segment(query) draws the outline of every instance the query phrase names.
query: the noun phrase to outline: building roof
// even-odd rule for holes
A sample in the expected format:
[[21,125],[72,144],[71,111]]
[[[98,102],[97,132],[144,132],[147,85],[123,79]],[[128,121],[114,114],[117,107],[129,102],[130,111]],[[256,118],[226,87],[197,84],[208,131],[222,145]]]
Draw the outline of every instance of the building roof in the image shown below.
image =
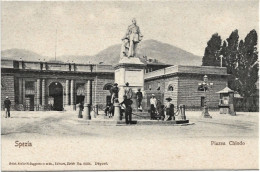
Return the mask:
[[225,88],[215,93],[226,93],[235,92],[228,87],[225,87]]
[[220,75],[224,76],[228,75],[226,67],[205,66],[193,66],[175,65],[177,66],[172,66],[162,69],[147,73],[144,75],[145,80],[150,79],[158,78],[170,75],[174,75],[179,73],[184,74],[191,74],[210,75]]

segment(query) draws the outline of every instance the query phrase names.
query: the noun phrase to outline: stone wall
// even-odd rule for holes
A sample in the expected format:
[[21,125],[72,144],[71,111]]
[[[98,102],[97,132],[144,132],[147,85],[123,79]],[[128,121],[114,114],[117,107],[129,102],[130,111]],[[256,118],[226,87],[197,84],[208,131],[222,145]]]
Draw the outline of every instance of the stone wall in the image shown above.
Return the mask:
[[3,74],[2,72],[1,81],[1,108],[3,111],[4,107],[4,101],[6,97],[7,96],[8,96],[11,102],[11,110],[13,110],[15,106],[15,99],[14,82],[14,78],[13,74]]
[[[182,104],[186,105],[187,108],[194,108],[196,109],[201,107],[201,97],[204,97],[205,95],[204,91],[198,91],[198,83],[202,82],[203,75],[185,75],[179,77],[179,81],[178,100],[178,104]],[[226,77],[216,76],[208,76],[209,80],[209,83],[213,83],[213,86],[209,90],[207,93],[207,101],[208,106],[212,108],[216,108],[218,107],[219,99],[219,94],[215,93],[226,87],[227,79]]]
[[[102,109],[106,106],[106,102],[107,96],[110,96],[110,91],[108,90],[104,90],[104,88],[106,84],[110,84],[113,85],[114,83],[114,76],[102,75],[98,75],[100,76],[96,76],[92,84],[92,95],[93,105],[97,105]],[[96,90],[96,94],[95,92]]]
[[[177,93],[178,95],[178,77],[172,77],[168,78],[160,78],[152,80],[146,81],[145,82],[145,90],[149,90],[149,86],[151,90],[147,92],[151,92],[151,91],[155,94],[157,92],[163,92],[164,94],[164,98],[163,103],[165,103],[167,101],[164,99],[169,97],[173,99],[172,100],[173,104],[178,104]],[[172,91],[168,90],[171,85],[173,88],[173,90]],[[158,88],[158,87],[160,87],[159,91]]]
[[[164,103],[166,102],[165,98],[169,97],[172,98],[172,103],[175,105],[185,104],[187,108],[192,109],[196,109],[201,108],[201,100],[205,95],[203,91],[198,91],[198,83],[201,83],[204,75],[200,74],[179,74],[170,76],[151,79],[145,81],[145,90],[149,90],[146,92],[164,92]],[[207,94],[208,104],[210,108],[217,108],[219,101],[219,96],[216,92],[226,87],[227,80],[227,76],[215,75],[208,75],[209,82],[213,83],[213,86]],[[174,90],[168,90],[171,86]],[[157,90],[159,85],[161,90]],[[151,90],[148,89],[151,88]]]

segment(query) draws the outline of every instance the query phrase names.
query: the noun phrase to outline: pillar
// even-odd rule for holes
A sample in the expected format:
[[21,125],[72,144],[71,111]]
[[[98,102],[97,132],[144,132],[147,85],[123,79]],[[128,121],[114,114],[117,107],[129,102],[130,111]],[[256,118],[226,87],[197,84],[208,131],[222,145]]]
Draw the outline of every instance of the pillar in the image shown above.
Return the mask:
[[78,118],[83,118],[82,114],[82,110],[79,103],[78,105],[77,103],[76,107],[76,111],[78,116]]
[[40,79],[37,79],[36,86],[37,91],[35,92],[37,92],[36,95],[36,107],[37,105],[36,110],[39,110],[40,102],[40,93],[41,95],[40,90]]
[[19,78],[19,104],[23,104],[23,79],[21,78]]
[[86,100],[84,104],[84,111],[85,119],[90,120],[91,118],[90,114],[91,98],[91,82],[89,79],[85,85],[85,100]]
[[91,86],[92,82],[93,81],[89,80],[87,82],[87,99],[86,100],[87,104],[90,104],[91,106],[92,102],[91,99],[92,101],[91,97],[92,95],[91,94],[92,90],[91,92]]
[[45,79],[42,79],[42,105],[44,110],[46,103],[45,105],[46,101],[46,99],[45,95],[46,97],[45,83]]
[[69,80],[66,80],[65,91],[65,106],[69,105]]
[[113,120],[118,121],[122,120],[120,117],[120,107],[119,103],[114,103],[114,115]]
[[236,114],[235,110],[234,109],[234,102],[233,104],[234,98],[234,92],[229,92],[229,114],[235,116]]
[[71,100],[70,98],[71,102],[71,105],[73,109],[74,110],[75,110],[75,106],[74,93],[74,80],[71,80],[71,88],[70,86],[71,90],[70,93],[71,91]]

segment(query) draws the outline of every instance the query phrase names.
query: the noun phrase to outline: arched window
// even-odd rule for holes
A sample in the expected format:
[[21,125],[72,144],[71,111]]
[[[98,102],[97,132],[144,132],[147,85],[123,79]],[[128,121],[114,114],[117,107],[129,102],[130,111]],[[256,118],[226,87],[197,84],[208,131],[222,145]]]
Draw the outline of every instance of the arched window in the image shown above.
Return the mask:
[[173,91],[174,89],[175,88],[171,85],[168,86],[168,91]]
[[107,83],[103,88],[103,90],[110,90],[112,86],[112,84],[111,83]]

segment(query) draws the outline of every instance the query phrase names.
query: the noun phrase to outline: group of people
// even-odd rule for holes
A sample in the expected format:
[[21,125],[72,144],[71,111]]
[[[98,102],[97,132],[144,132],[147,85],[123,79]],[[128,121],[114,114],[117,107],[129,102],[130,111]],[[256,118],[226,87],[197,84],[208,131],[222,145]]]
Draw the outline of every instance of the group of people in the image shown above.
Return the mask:
[[[129,83],[127,82],[124,87],[124,91],[123,100],[120,104],[118,98],[119,94],[119,90],[117,82],[116,84],[115,82],[110,90],[111,96],[111,102],[109,102],[105,110],[105,114],[110,118],[114,115],[114,103],[119,103],[121,107],[121,115],[122,117],[124,113],[125,115],[125,119],[127,124],[131,124],[132,118],[132,109],[131,105],[133,104],[132,97],[133,99],[133,92],[131,87],[129,87]],[[142,109],[141,104],[143,97],[143,93],[142,95],[141,89],[138,89],[138,92],[136,93],[138,108],[141,112]]]
[[150,100],[150,112],[151,120],[157,119],[166,120],[174,120],[174,106],[171,102],[172,99],[170,97],[166,98],[167,101],[165,105],[162,104],[161,101],[156,99],[154,94],[152,94],[152,96]]
[[[105,110],[105,114],[110,118],[114,115],[114,103],[119,103],[121,107],[121,118],[125,113],[125,120],[127,124],[130,124],[132,120],[132,109],[131,105],[133,104],[132,98],[133,96],[133,92],[128,82],[125,84],[124,91],[123,100],[120,104],[118,99],[119,93],[118,95],[119,91],[118,85],[119,84],[115,83],[114,84],[110,90],[111,96],[111,102],[109,102]],[[152,120],[157,119],[166,120],[170,120],[174,119],[174,106],[171,102],[172,100],[170,97],[166,98],[166,102],[165,106],[161,101],[156,99],[154,94],[152,94],[152,96],[150,100],[150,112],[151,118]],[[142,103],[143,95],[140,88],[136,94],[137,105],[137,109],[142,112]]]

